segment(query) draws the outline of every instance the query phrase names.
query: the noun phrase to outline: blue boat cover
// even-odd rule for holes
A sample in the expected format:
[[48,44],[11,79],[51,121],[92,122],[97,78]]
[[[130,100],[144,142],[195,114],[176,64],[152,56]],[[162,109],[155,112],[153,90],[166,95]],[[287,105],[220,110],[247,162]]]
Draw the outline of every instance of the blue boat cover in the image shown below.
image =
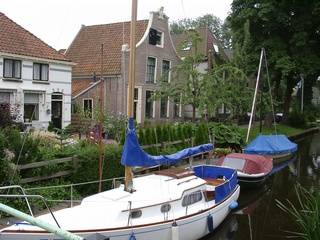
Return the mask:
[[190,148],[184,149],[176,153],[169,155],[152,156],[147,153],[140,147],[134,126],[133,118],[130,118],[127,130],[126,137],[123,149],[121,160],[121,164],[127,166],[133,167],[135,166],[144,167],[148,167],[160,165],[170,165],[174,164],[183,159],[200,153],[208,151],[213,149],[213,144],[205,144]]
[[260,135],[252,141],[244,150],[244,153],[251,154],[273,155],[277,154],[292,153],[296,151],[297,151],[297,144],[296,144],[292,142],[284,135]]
[[215,199],[216,203],[218,203],[222,201],[226,198],[234,191],[236,187],[238,182],[237,177],[237,171],[233,169],[229,168],[215,166],[207,165],[199,165],[201,166],[197,166],[193,167],[193,170],[196,176],[201,178],[204,179],[211,179],[224,178],[228,180],[223,184],[216,187],[215,188]]

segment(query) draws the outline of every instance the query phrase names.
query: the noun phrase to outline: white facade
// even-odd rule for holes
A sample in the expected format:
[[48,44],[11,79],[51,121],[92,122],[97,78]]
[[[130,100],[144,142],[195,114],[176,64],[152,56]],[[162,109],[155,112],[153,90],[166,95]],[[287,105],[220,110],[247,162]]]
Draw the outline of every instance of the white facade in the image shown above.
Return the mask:
[[[71,81],[72,63],[68,62],[45,59],[12,54],[0,53],[0,103],[9,102],[12,108],[14,105],[19,113],[19,121],[23,121],[25,124],[38,129],[47,129],[50,121],[55,122],[56,127],[61,127],[63,128],[70,124],[71,120]],[[8,73],[5,73],[5,60],[20,60],[21,78],[6,77]],[[48,69],[46,78],[49,80],[34,80],[34,63],[45,65]]]

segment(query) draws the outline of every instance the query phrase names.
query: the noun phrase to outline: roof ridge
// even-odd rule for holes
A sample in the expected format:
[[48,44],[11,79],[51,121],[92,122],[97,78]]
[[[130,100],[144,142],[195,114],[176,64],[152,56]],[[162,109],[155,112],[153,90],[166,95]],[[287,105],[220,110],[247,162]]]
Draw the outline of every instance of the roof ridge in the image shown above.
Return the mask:
[[11,19],[3,13],[0,12],[1,13],[0,15],[4,16],[4,17],[12,23],[18,26],[23,31],[30,35],[30,36],[35,38],[42,42],[43,44],[52,50],[56,52],[55,53],[59,55],[67,61],[71,61],[67,59],[64,55],[59,53],[58,51],[41,39],[29,31],[19,24],[13,20]]
[[[121,22],[116,22],[110,23],[100,24],[88,25],[84,25],[85,28],[88,27],[104,26],[116,24],[130,23],[132,21],[125,21]],[[143,19],[141,20],[137,20],[137,22],[143,22],[148,21],[146,22],[150,21],[147,19]]]

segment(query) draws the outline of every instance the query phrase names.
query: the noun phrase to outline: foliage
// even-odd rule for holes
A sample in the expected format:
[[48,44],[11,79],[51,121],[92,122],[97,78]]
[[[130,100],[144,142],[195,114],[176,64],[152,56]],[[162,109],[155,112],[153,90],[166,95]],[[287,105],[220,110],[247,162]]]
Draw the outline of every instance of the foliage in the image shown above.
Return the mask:
[[0,113],[1,111],[0,118],[0,128],[4,128],[15,124],[20,120],[21,116],[19,109],[19,105],[12,105],[8,103],[1,103],[0,106]]
[[3,185],[5,185],[9,178],[12,173],[10,166],[11,160],[12,159],[9,159],[6,153],[7,149],[8,142],[7,142],[4,134],[3,131],[0,131],[0,186]]
[[[282,124],[278,124],[276,127],[276,132],[274,127],[270,128],[266,128],[266,127],[263,128],[261,134],[260,131],[259,126],[255,126],[251,128],[250,136],[249,137],[249,141],[253,140],[255,138],[260,134],[268,135],[269,134],[275,134],[275,133],[279,134],[283,134],[289,136],[296,134],[302,131],[302,129],[298,128],[291,127],[287,125]],[[247,128],[240,128],[241,132],[242,132],[242,136],[246,136],[247,132]],[[243,141],[245,140],[244,138]]]
[[244,141],[243,140],[244,138],[243,133],[239,127],[235,125],[227,125],[220,123],[210,123],[208,126],[210,133],[212,133],[214,137],[215,146],[218,147],[230,147],[239,150],[240,147],[244,145]]
[[109,115],[105,116],[104,125],[105,130],[109,139],[113,139],[117,141],[118,142],[120,142],[122,137],[122,133],[125,131],[127,122],[127,117],[124,115],[121,114],[117,115]]
[[8,149],[14,153],[14,157],[13,162],[21,164],[33,162],[43,159],[39,148],[40,140],[38,139],[32,138],[29,133],[20,134],[20,133],[16,128],[12,127],[7,128],[2,131],[5,135],[8,143]]
[[170,82],[168,82],[164,79],[160,80],[160,90],[155,91],[154,98],[159,99],[170,97],[173,99],[180,99],[181,104],[186,105],[192,105],[192,118],[195,122],[195,116],[196,110],[200,105],[200,98],[203,91],[203,74],[197,69],[204,58],[203,54],[200,54],[198,50],[199,44],[202,40],[198,32],[194,30],[189,30],[187,33],[187,38],[185,44],[191,42],[194,47],[194,50],[192,54],[187,56],[177,65],[172,69],[172,78]]
[[[278,1],[266,0],[261,2],[242,0],[234,0],[232,4],[232,11],[227,20],[232,30],[232,37],[233,47],[235,54],[235,61],[238,67],[242,68],[248,76],[252,76],[256,74],[259,58],[261,48],[266,48],[270,76],[273,88],[273,94],[278,102],[283,102],[282,111],[285,118],[288,116],[292,98],[292,89],[300,79],[300,74],[304,75],[306,93],[311,92],[311,88],[319,74],[320,66],[319,31],[314,31],[319,28],[320,19],[316,17],[320,14],[320,4],[318,0],[304,1],[290,1],[292,0]],[[304,94],[307,105],[310,100],[310,94]]]
[[214,35],[217,40],[221,43],[223,48],[231,48],[231,35],[230,30],[227,23],[223,23],[222,20],[215,16],[211,14],[207,14],[202,16],[195,19],[186,18],[181,20],[176,21],[172,23],[171,22],[170,28],[172,33],[177,34],[181,33],[187,30],[204,27],[208,27]]
[[300,128],[304,128],[306,124],[306,122],[305,115],[302,113],[295,110],[291,112],[290,113],[288,117],[288,125],[292,126],[293,127]]
[[[78,166],[75,172],[72,177],[72,182],[82,182],[93,181],[98,180],[99,176],[98,166],[98,147],[97,145],[84,142],[81,142],[78,147],[77,153],[79,160]],[[104,154],[103,175],[103,179],[109,178],[120,177],[124,175],[124,167],[120,163],[122,148],[116,145],[106,145]],[[98,183],[97,185],[83,186],[78,188],[79,193],[82,195],[92,194],[97,192],[98,188]],[[110,182],[104,184],[105,188],[110,187]]]
[[297,232],[289,232],[289,233],[306,240],[316,240],[320,239],[320,192],[318,191],[311,192],[299,185],[297,185],[295,189],[296,190],[296,194],[298,201],[297,205],[293,204],[290,200],[287,200],[285,204],[277,200],[277,206],[283,211],[290,215],[292,219],[294,219],[300,230],[300,232],[296,231]]
[[248,87],[248,80],[246,76],[242,70],[230,64],[224,64],[222,65],[215,66],[211,72],[205,76],[204,81],[204,87],[201,96],[200,109],[204,110],[206,109],[211,118],[210,113],[214,113],[217,107],[221,106],[222,104],[233,112],[234,117],[237,118],[247,112],[250,108],[251,101],[253,93],[251,88]]

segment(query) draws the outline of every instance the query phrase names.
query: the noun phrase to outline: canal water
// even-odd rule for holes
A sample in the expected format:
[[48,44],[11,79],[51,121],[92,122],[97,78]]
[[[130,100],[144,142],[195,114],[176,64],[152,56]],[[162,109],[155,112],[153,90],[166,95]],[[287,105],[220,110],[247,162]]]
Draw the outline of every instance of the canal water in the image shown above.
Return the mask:
[[[214,233],[202,239],[203,240],[268,240],[285,239],[292,235],[289,231],[297,231],[297,226],[288,214],[284,213],[276,204],[276,199],[284,203],[288,199],[295,204],[297,204],[297,198],[295,192],[295,185],[299,183],[304,187],[311,190],[320,186],[320,133],[306,138],[298,142],[298,155],[296,160],[280,171],[274,174],[264,186],[259,189],[251,190],[243,190],[240,195],[239,202],[239,210],[229,215],[225,221],[218,227]],[[316,163],[318,158],[319,166]]]

